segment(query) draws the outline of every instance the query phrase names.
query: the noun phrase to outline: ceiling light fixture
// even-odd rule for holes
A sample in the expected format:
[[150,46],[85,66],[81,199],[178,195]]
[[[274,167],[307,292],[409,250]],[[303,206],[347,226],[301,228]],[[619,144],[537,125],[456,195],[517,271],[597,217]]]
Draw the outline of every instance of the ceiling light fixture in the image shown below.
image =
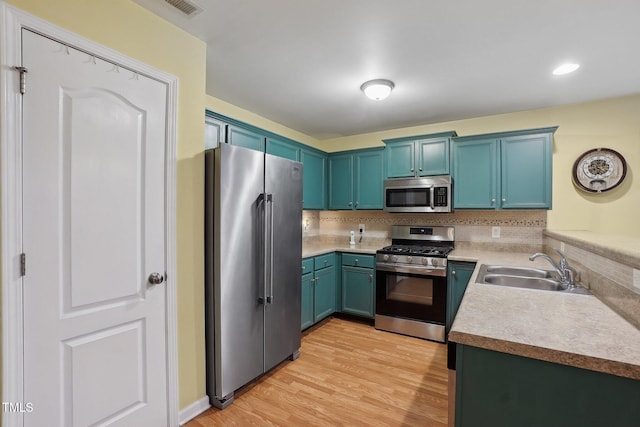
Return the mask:
[[580,66],[579,64],[573,63],[565,63],[553,70],[553,74],[556,75],[563,75],[568,74],[577,70]]
[[373,100],[382,100],[388,97],[395,85],[392,81],[384,79],[376,79],[365,82],[361,85],[360,89],[364,92],[366,96]]

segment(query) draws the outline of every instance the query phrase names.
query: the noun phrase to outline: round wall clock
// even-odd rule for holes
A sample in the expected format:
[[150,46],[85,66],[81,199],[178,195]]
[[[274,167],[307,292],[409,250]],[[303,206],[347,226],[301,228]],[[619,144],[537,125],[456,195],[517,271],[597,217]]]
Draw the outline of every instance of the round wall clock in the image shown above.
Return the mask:
[[620,185],[623,181],[626,175],[627,165],[623,156],[619,153],[611,149],[605,148],[595,148],[584,153],[576,160],[573,166],[573,180],[576,186],[582,190],[595,193],[606,192]]

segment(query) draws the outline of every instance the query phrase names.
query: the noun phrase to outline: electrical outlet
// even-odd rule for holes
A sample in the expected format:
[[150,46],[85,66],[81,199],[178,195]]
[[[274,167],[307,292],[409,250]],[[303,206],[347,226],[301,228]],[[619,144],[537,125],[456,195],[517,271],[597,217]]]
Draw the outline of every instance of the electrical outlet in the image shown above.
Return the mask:
[[565,249],[565,244],[564,242],[560,242],[560,248],[559,250],[564,253]]
[[360,233],[364,233],[365,231],[365,224],[359,224],[359,231]]
[[491,237],[494,238],[500,238],[501,232],[501,230],[499,226],[493,226],[491,230]]

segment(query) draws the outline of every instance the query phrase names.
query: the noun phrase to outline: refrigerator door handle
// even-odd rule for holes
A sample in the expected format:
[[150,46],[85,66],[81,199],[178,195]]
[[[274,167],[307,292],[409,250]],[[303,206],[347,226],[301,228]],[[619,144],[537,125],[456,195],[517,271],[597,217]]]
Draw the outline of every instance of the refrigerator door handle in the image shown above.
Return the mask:
[[269,273],[268,277],[269,281],[269,294],[267,295],[266,302],[269,304],[273,304],[274,297],[273,292],[274,289],[273,284],[273,275],[274,263],[273,261],[274,243],[273,235],[274,231],[274,207],[273,194],[269,193],[270,194],[266,194],[266,200],[269,207],[269,233],[268,231],[269,239],[269,265]]
[[257,205],[258,214],[261,220],[262,254],[262,283],[260,295],[258,297],[258,302],[261,304],[266,304],[268,300],[266,286],[267,288],[267,264],[268,260],[267,255],[267,228],[266,207],[267,193],[261,193],[258,198]]

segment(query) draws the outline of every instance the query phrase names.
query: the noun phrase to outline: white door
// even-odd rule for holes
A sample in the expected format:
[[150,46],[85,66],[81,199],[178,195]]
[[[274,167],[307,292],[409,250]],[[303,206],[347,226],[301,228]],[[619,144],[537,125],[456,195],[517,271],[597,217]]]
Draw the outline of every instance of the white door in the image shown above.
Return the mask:
[[165,161],[167,85],[23,29],[23,65],[28,69],[27,92],[23,98],[24,117],[23,166],[23,239],[26,256],[26,274],[24,278],[24,400],[31,403],[33,411],[24,415],[25,426],[86,426],[90,425],[167,426],[167,394],[166,297],[164,284],[150,284],[151,273],[165,274]]

